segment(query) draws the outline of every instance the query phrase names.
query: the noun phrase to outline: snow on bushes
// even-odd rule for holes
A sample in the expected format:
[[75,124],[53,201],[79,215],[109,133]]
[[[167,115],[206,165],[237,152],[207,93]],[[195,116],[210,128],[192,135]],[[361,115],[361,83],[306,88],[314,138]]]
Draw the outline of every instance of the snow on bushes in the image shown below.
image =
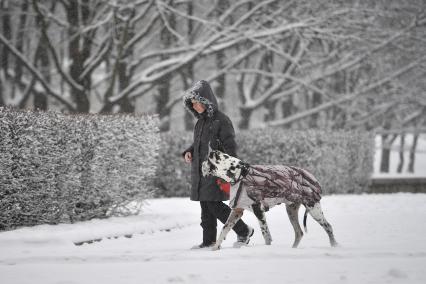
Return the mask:
[[[324,194],[345,193],[360,193],[368,191],[368,185],[373,165],[373,153],[374,149],[373,136],[367,133],[336,131],[312,130],[304,131],[274,129],[257,129],[237,132],[238,154],[239,158],[252,164],[283,164],[299,166],[305,168],[314,174],[319,180],[322,186]],[[181,154],[192,142],[192,133],[184,132],[170,132],[161,134],[162,139],[160,151],[160,159],[155,180],[158,196],[189,196],[190,190],[190,166],[183,161]]]
[[311,130],[303,131],[268,129],[263,129],[240,133],[239,138],[240,147],[239,156],[250,163],[257,164],[284,164],[298,166],[306,169],[317,177],[321,185],[324,194],[345,193],[361,193],[367,191],[371,173],[373,172],[374,143],[373,135],[365,132],[326,131],[322,130]]
[[149,191],[155,172],[159,138],[156,119],[150,116],[140,116],[118,115],[110,116],[88,115],[66,115],[50,112],[17,111],[4,108],[0,109],[0,230],[11,229],[16,227],[46,223],[55,224],[62,222],[72,222],[94,218],[102,218],[112,215],[131,213],[124,210],[127,203],[134,200],[141,200],[150,195]]
[[160,133],[161,139],[160,151],[156,176],[154,180],[154,185],[156,189],[155,194],[160,197],[184,197],[190,195],[190,165],[184,162],[182,155],[182,152],[189,147],[192,143],[193,134],[188,132],[176,131],[170,131]]

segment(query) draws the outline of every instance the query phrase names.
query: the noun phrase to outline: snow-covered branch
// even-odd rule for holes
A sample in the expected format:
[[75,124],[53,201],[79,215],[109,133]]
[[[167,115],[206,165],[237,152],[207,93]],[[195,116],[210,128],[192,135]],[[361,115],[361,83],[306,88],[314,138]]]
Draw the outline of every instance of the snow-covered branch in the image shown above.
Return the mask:
[[53,46],[50,38],[47,32],[47,24],[43,16],[43,14],[38,7],[38,4],[36,0],[33,0],[33,5],[34,9],[40,16],[40,18],[42,22],[41,28],[41,32],[47,45],[49,49],[56,67],[58,71],[67,83],[75,89],[80,91],[84,90],[83,86],[82,86],[76,82],[75,81],[68,73],[64,71],[62,67],[54,46]]
[[6,38],[0,33],[0,40],[11,53],[24,65],[33,76],[37,78],[37,79],[42,85],[48,94],[50,95],[66,106],[70,111],[74,111],[74,106],[69,102],[62,97],[59,93],[52,89],[50,85],[45,81],[43,77],[35,67],[29,63],[27,59],[12,45],[8,42]]
[[382,85],[398,77],[412,69],[418,65],[423,61],[426,60],[426,56],[424,56],[419,59],[396,71],[378,80],[374,83],[364,87],[357,91],[353,93],[345,95],[342,97],[322,104],[318,106],[296,114],[289,117],[283,119],[279,119],[271,122],[266,123],[266,125],[271,126],[280,126],[288,124],[307,117],[320,112],[329,108],[361,97],[361,95],[365,94]]

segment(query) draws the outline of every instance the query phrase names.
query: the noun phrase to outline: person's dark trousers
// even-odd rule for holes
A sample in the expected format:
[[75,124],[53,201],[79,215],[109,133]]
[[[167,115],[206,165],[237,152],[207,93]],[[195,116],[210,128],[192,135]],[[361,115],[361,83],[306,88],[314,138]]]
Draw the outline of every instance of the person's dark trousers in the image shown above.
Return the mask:
[[[230,207],[224,203],[220,201],[200,201],[201,209],[201,224],[200,224],[203,229],[203,244],[210,244],[216,241],[217,231],[217,218],[225,225],[231,211]],[[236,224],[233,229],[238,235],[244,236],[248,234],[248,228],[246,224],[240,219]]]

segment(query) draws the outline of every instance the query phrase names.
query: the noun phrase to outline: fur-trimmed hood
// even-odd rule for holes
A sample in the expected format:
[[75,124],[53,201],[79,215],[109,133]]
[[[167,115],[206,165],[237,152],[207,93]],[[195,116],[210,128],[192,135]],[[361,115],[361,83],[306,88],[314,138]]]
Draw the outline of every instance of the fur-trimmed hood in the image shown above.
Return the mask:
[[195,100],[203,104],[206,108],[206,112],[208,117],[213,117],[218,109],[218,105],[217,100],[213,92],[209,83],[204,80],[200,80],[193,85],[190,89],[186,91],[183,100],[185,108],[193,114],[197,118],[203,117],[203,114],[200,114],[193,109],[191,100]]

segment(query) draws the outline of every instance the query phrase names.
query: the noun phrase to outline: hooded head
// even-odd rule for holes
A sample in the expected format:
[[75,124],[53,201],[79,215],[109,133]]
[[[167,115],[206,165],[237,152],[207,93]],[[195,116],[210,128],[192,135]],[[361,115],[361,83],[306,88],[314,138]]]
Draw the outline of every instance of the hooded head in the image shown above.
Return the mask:
[[193,107],[192,100],[198,101],[204,105],[206,109],[206,115],[209,117],[213,117],[215,113],[218,109],[218,104],[215,96],[208,82],[204,80],[200,80],[193,85],[189,90],[187,90],[183,98],[185,108],[194,114],[195,117],[198,118],[204,114],[199,114]]

